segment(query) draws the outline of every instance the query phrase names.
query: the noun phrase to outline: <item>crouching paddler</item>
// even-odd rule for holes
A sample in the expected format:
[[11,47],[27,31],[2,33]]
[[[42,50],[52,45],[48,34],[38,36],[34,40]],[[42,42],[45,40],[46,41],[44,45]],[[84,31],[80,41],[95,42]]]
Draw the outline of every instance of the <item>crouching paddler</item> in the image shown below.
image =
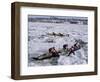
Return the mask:
[[59,57],[59,53],[56,51],[55,47],[51,47],[53,48],[49,48],[48,52],[49,50],[49,52],[40,56],[36,57],[31,58],[35,60],[40,60],[49,59],[53,57]]
[[62,55],[67,55],[69,51],[68,44],[64,44],[62,49],[59,50],[59,53]]
[[75,51],[79,50],[81,48],[79,43],[75,43],[74,46],[72,46],[69,50],[68,56],[72,55],[71,54],[75,55]]

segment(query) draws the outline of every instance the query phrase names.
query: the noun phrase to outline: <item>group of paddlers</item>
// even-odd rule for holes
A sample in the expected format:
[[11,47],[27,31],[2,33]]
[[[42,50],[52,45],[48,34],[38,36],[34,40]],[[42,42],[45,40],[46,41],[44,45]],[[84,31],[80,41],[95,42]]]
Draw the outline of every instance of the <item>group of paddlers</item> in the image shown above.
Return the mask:
[[57,36],[63,37],[64,36],[68,36],[69,38],[69,34],[64,35],[63,33],[59,33],[51,32],[53,33],[48,33],[48,35]]
[[36,60],[40,60],[49,59],[53,57],[59,57],[61,55],[65,55],[70,56],[71,54],[75,55],[75,51],[79,50],[81,47],[79,43],[78,42],[76,43],[72,46],[69,48],[68,49],[68,44],[64,44],[62,49],[60,50],[56,50],[55,47],[50,48],[48,49],[48,53],[41,55],[37,57],[33,57],[32,59]]

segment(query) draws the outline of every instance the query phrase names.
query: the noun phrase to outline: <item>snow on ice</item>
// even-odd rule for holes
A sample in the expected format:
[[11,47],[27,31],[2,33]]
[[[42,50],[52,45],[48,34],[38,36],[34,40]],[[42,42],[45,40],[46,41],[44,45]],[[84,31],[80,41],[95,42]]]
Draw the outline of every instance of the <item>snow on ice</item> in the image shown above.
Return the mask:
[[[68,23],[49,23],[31,22],[27,22],[29,23],[28,26],[28,66],[44,66],[61,65],[72,65],[87,64],[88,62],[88,52],[87,54],[88,50],[88,25],[86,24],[73,24],[66,22]],[[74,45],[77,40],[80,40],[86,43],[87,44],[83,44],[83,47],[80,49],[76,51],[75,50],[75,55],[71,54],[70,56],[66,55],[68,54],[62,55],[61,54],[59,58],[57,57],[49,59],[34,61],[33,62],[32,57],[37,57],[45,53],[47,53],[49,48],[54,47],[55,47],[57,51],[58,50],[62,49],[62,48],[64,44],[68,44],[68,46],[69,48]],[[53,33],[59,34],[60,33],[64,35],[62,37],[58,36],[52,36],[52,32]]]

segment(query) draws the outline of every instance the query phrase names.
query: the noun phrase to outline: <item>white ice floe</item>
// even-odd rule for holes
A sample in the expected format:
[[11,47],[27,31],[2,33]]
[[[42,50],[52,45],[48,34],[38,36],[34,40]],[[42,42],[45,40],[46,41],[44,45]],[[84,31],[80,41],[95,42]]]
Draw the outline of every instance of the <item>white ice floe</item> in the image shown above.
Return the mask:
[[[87,42],[88,42],[88,38],[87,40],[88,34],[87,35],[88,31],[87,25],[75,24],[61,24],[45,23],[47,24],[41,23],[35,23],[29,22],[29,29],[28,36],[35,36],[29,41],[28,42],[28,49],[29,61],[31,57],[37,57],[42,54],[47,52],[49,48],[54,47],[57,49],[57,50],[62,48],[64,44],[68,44],[69,49],[72,45],[76,44],[75,43],[75,40],[81,39],[82,41]],[[54,62],[58,62],[57,65],[68,65],[83,64],[87,64],[88,62],[88,57],[87,50],[83,50],[85,49],[83,48],[77,51],[75,51],[75,55],[71,54],[70,56],[64,55],[66,56],[61,56],[57,59],[53,60]],[[52,62],[52,59],[48,59],[48,60],[35,61],[31,61],[29,62],[29,66],[45,66],[52,65],[51,60]],[[61,33],[65,35],[67,34],[70,36],[62,36],[64,37],[56,36],[51,36],[46,33],[50,33],[54,32],[58,34]],[[87,44],[86,47],[87,49]]]

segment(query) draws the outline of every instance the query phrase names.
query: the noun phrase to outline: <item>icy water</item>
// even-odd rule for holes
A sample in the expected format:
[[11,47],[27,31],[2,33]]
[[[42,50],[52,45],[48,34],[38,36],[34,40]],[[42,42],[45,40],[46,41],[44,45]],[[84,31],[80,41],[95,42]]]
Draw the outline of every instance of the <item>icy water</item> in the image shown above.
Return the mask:
[[[88,28],[87,26],[89,25],[77,24],[69,24],[71,23],[66,24],[62,24],[48,23],[38,23],[34,22],[36,23],[29,22],[28,37],[28,66],[44,66],[61,65],[73,65],[86,64],[88,63],[88,37],[87,39],[88,35]],[[87,43],[87,44],[83,44],[83,47],[80,49],[76,51],[75,50],[75,55],[72,54],[69,56],[66,55],[68,54],[60,55],[60,57],[56,57],[48,59],[42,60],[32,60],[32,57],[37,57],[45,53],[47,53],[49,48],[54,47],[55,47],[57,51],[58,50],[62,49],[62,48],[64,44],[68,44],[68,46],[69,48],[74,45],[76,40],[82,40],[82,41]],[[61,36],[54,36],[50,35],[51,33],[55,32],[53,33],[57,33],[55,34],[61,33],[65,36],[59,37]]]

